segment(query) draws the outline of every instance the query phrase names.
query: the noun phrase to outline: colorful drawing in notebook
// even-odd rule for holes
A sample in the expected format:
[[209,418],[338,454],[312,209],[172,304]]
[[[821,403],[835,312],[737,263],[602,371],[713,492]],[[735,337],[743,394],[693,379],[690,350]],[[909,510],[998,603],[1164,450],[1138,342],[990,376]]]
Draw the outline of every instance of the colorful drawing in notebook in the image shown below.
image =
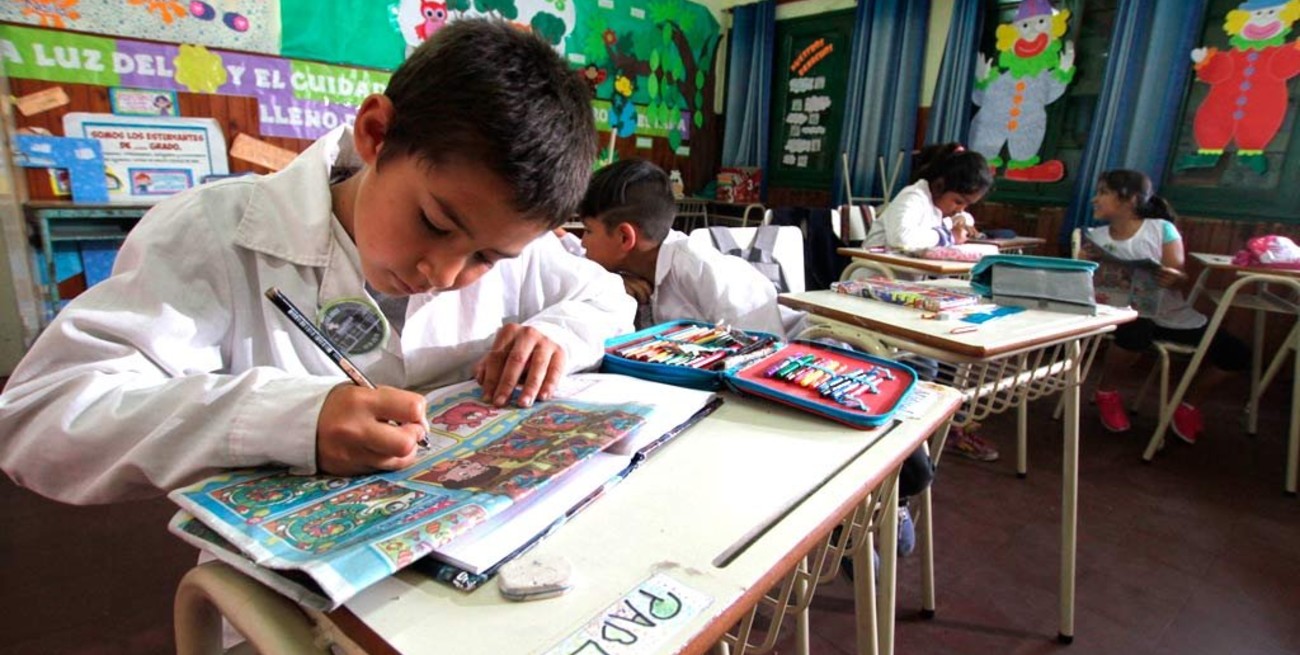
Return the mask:
[[932,285],[893,280],[881,277],[874,277],[832,283],[831,288],[838,292],[906,306],[933,312],[947,310],[979,304],[981,299],[978,295]]

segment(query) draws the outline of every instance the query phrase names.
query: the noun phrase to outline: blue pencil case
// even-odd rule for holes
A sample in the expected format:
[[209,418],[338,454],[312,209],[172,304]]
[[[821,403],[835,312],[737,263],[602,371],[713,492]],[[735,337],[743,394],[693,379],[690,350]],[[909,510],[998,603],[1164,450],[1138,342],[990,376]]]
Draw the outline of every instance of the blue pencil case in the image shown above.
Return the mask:
[[678,386],[709,390],[727,387],[739,393],[765,398],[860,429],[868,429],[888,422],[916,384],[917,373],[905,364],[836,346],[802,341],[785,342],[767,333],[738,332],[736,354],[719,358],[720,367],[683,366],[680,362],[701,361],[676,358],[677,364],[660,361],[644,361],[627,356],[631,349],[650,346],[663,337],[681,334],[684,329],[712,329],[710,324],[694,321],[673,321],[607,341],[601,371],[627,375]]
[[[607,340],[601,371],[622,374],[672,385],[705,390],[717,390],[723,387],[722,364],[727,357],[745,356],[760,349],[780,345],[780,337],[766,333],[729,330],[736,342],[711,343],[692,338],[691,330],[698,337],[721,331],[711,323],[689,320],[678,320],[660,324],[629,334]],[[675,362],[663,358],[672,353],[652,352],[658,346],[670,346],[675,343],[682,343],[683,351]],[[695,350],[700,358],[721,354],[716,361],[706,362],[702,365],[688,365],[692,362],[685,357]]]

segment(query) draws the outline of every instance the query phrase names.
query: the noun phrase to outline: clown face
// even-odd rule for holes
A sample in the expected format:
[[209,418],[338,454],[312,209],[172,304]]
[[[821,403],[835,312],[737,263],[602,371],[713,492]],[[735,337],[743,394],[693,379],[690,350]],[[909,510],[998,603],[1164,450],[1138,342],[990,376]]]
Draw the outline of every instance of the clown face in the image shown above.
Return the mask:
[[1281,32],[1288,27],[1281,15],[1284,3],[1273,6],[1248,11],[1248,17],[1241,30],[1241,36],[1252,41],[1268,40]]
[[1017,33],[1018,38],[1014,45],[1015,54],[1023,58],[1031,58],[1043,52],[1051,42],[1052,14],[1041,14],[1015,21],[1013,25]]

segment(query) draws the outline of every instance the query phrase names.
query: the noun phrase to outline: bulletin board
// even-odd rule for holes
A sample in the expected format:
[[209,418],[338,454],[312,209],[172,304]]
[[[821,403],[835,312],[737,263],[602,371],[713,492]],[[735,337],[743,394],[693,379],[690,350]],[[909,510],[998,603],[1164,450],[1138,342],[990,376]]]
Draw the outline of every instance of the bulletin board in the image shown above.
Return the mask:
[[843,106],[849,65],[854,10],[848,10],[781,22],[777,26],[777,55],[773,86],[772,125],[769,161],[769,186],[816,189],[831,188],[840,150],[840,132],[847,108]]

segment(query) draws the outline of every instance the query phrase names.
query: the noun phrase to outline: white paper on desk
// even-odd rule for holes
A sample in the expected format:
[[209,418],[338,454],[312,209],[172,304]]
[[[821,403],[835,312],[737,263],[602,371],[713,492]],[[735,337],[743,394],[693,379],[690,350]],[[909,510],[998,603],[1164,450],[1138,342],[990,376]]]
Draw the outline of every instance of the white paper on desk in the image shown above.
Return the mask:
[[545,494],[537,494],[515,504],[489,522],[476,527],[454,540],[433,550],[435,558],[476,574],[484,572],[504,560],[520,546],[540,534],[595,490],[615,481],[629,466],[632,454],[648,443],[684,424],[716,395],[712,392],[676,387],[621,375],[607,374],[577,374],[565,378],[559,386],[555,398],[602,404],[624,402],[629,398],[653,398],[656,408],[638,432],[591,458],[580,467],[553,481]]

